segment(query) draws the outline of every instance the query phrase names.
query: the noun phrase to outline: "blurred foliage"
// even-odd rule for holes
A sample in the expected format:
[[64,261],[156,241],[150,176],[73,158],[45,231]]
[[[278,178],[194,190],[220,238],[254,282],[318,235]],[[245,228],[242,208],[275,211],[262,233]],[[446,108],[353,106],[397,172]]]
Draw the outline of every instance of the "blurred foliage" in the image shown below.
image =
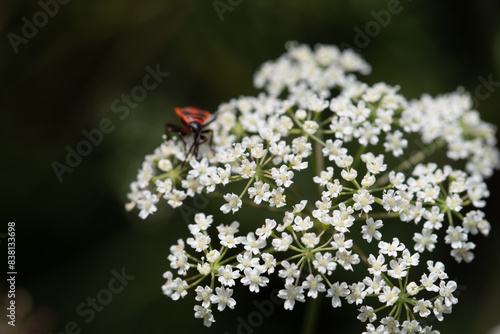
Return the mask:
[[[254,304],[239,302],[237,310],[216,315],[217,323],[207,331],[199,320],[194,320],[191,300],[173,302],[161,294],[162,274],[168,267],[167,255],[170,244],[187,233],[183,215],[164,206],[150,220],[142,221],[133,213],[124,212],[125,195],[144,156],[159,145],[166,121],[175,121],[173,106],[193,105],[213,111],[221,102],[237,96],[255,94],[251,77],[262,62],[275,58],[283,52],[285,41],[294,40],[312,45],[319,43],[355,45],[357,29],[363,31],[379,11],[387,9],[388,1],[340,1],[318,0],[244,1],[219,17],[212,1],[118,0],[75,0],[59,5],[58,10],[16,54],[8,37],[9,33],[21,34],[25,18],[31,21],[41,9],[39,1],[3,0],[0,4],[0,93],[2,165],[2,224],[12,220],[17,222],[18,286],[30,292],[34,310],[49,309],[53,332],[62,332],[69,321],[75,321],[85,333],[238,332],[238,316],[247,317],[255,308]],[[401,92],[411,99],[427,92],[433,95],[451,91],[462,85],[474,95],[482,77],[500,81],[500,5],[496,0],[462,1],[445,0],[438,2],[400,1],[401,12],[390,17],[390,22],[358,50],[374,67],[367,83],[382,81],[401,86]],[[500,267],[498,221],[495,208],[498,203],[498,173],[490,183],[492,193],[487,214],[493,225],[492,236],[480,242],[474,263],[468,265],[446,264],[461,286],[460,303],[440,327],[443,333],[484,333],[498,321]],[[64,163],[67,146],[75,148],[84,137],[82,131],[96,129],[103,118],[109,118],[115,127],[72,172],[63,174],[63,182],[59,182],[52,167],[54,161]],[[123,268],[136,278],[88,324],[75,312],[78,305],[107,287],[113,271]],[[112,103],[141,83],[148,67],[158,66],[170,75],[122,120],[113,112]],[[356,307],[333,312],[325,299],[318,332],[353,332],[363,326],[356,321],[342,322]],[[301,307],[292,314],[279,308],[254,332],[295,331],[301,320]],[[478,105],[483,119],[498,124],[500,90],[497,85]],[[266,296],[237,291],[251,301],[263,301]]]

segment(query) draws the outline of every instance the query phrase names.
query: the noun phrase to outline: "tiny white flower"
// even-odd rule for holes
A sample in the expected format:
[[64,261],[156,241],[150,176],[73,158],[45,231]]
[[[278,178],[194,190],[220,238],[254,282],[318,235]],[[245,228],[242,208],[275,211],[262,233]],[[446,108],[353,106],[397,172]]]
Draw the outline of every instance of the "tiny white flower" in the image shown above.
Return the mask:
[[308,290],[307,297],[317,298],[318,294],[318,292],[322,292],[326,291],[326,287],[324,283],[321,283],[323,279],[322,279],[321,275],[317,275],[315,276],[311,274],[307,276],[306,280],[302,282],[302,286],[304,290]]
[[286,195],[282,194],[284,193],[284,188],[280,187],[277,188],[272,190],[271,195],[270,193],[269,205],[270,207],[274,207],[274,206],[278,208],[284,206],[286,203]]
[[167,193],[171,192],[172,188],[172,180],[170,179],[165,179],[164,181],[160,180],[158,180],[155,182],[156,188],[159,193]]
[[384,303],[388,306],[392,306],[399,299],[399,295],[401,291],[399,288],[395,287],[385,286],[382,293],[378,296],[379,302]]
[[187,243],[194,249],[198,252],[201,252],[209,247],[211,240],[209,236],[203,233],[199,232],[194,235],[194,238],[189,238],[187,239]]
[[446,283],[443,281],[441,281],[439,287],[439,293],[443,298],[444,296],[444,301],[446,306],[450,306],[457,303],[458,299],[454,296],[453,297],[453,292],[457,289],[457,285],[455,281],[449,281]]
[[306,111],[303,109],[297,109],[295,113],[295,115],[297,119],[302,120],[306,119],[307,115],[307,111]]
[[189,229],[191,234],[194,235],[202,231],[206,231],[209,228],[213,221],[213,215],[209,215],[207,216],[203,213],[197,213],[194,218],[195,224],[189,224],[188,227]]
[[248,188],[248,193],[251,199],[254,198],[254,203],[259,204],[263,201],[268,201],[271,195],[271,192],[269,191],[270,187],[268,183],[263,183],[262,181],[259,181],[255,182],[253,187]]
[[357,176],[357,172],[355,169],[351,168],[352,169],[346,170],[345,169],[341,171],[341,177],[347,181],[353,181]]
[[346,299],[349,304],[356,303],[356,305],[358,305],[362,303],[367,294],[365,290],[365,284],[361,282],[357,283],[354,283],[349,286],[350,292],[350,293],[346,298]]
[[382,233],[377,229],[380,229],[383,225],[383,224],[382,220],[378,219],[377,221],[373,221],[375,220],[371,217],[366,220],[366,225],[362,226],[363,239],[367,239],[367,242],[371,243],[372,239],[380,240],[382,236]]
[[443,314],[447,314],[451,313],[452,309],[451,305],[449,306],[444,303],[444,299],[442,297],[437,299],[434,302],[434,307],[433,312],[436,317],[439,321],[443,321],[444,317],[443,318]]
[[412,255],[408,249],[404,249],[401,257],[405,262],[408,266],[417,266],[419,263],[420,254],[416,253]]
[[349,270],[353,271],[353,269],[352,265],[356,265],[360,262],[359,255],[357,254],[353,254],[352,251],[342,251],[340,250],[336,252],[337,262],[341,265],[342,265],[345,270]]
[[206,256],[207,260],[208,261],[212,263],[213,263],[219,260],[220,256],[220,255],[219,251],[215,250],[211,250],[213,251],[208,252]]
[[415,232],[413,239],[415,242],[414,249],[419,252],[421,253],[426,249],[429,251],[433,251],[437,242],[437,235],[432,233],[431,229],[424,228],[421,233]]
[[375,176],[370,174],[371,173],[366,173],[361,182],[362,187],[364,188],[368,188],[372,186],[375,182],[376,180]]
[[345,240],[345,234],[343,233],[336,233],[333,238],[334,240],[329,244],[331,244],[333,249],[336,250],[345,251],[353,246],[353,240]]
[[324,156],[328,156],[329,161],[333,161],[335,159],[339,157],[345,156],[347,154],[347,150],[346,148],[342,148],[342,144],[343,144],[342,140],[338,139],[334,141],[332,139],[328,139],[325,143],[326,145],[327,146],[322,149],[322,152]]
[[418,313],[420,316],[425,318],[426,317],[431,314],[431,309],[432,305],[430,301],[429,300],[421,299],[419,300],[418,300],[416,305],[414,306],[413,311],[414,313]]
[[410,321],[406,320],[401,325],[401,329],[402,327],[401,333],[421,333],[422,328],[419,323],[415,320]]
[[345,297],[349,295],[350,291],[346,282],[342,282],[342,283],[337,282],[333,284],[331,288],[327,290],[327,297],[331,297],[332,299],[332,307],[336,308],[341,306],[341,301],[340,297]]
[[357,318],[358,319],[363,322],[370,321],[368,322],[372,322],[376,320],[376,313],[375,313],[373,308],[369,306],[362,306],[359,310],[360,313]]
[[277,225],[275,220],[273,219],[265,219],[265,225],[264,225],[256,230],[256,235],[260,237],[258,238],[266,239],[270,236],[276,226]]
[[320,176],[315,176],[313,177],[313,181],[324,187],[332,178],[333,176],[333,167],[327,167],[326,171],[322,171],[320,172]]
[[428,291],[432,291],[435,292],[439,291],[439,288],[435,283],[439,276],[434,273],[431,273],[428,275],[424,273],[425,274],[422,274],[420,282],[421,282],[423,287]]
[[296,287],[292,284],[285,284],[285,289],[281,289],[278,293],[278,297],[284,299],[285,299],[284,308],[290,310],[294,309],[295,301],[304,302],[305,302],[305,298],[303,294],[303,290],[302,286],[298,286]]
[[329,253],[321,254],[320,252],[316,252],[315,255],[315,260],[313,260],[313,264],[314,268],[318,270],[318,272],[322,273],[323,274],[330,273],[336,269],[337,264],[333,261],[333,256]]
[[450,198],[449,195],[446,199],[446,203],[449,209],[454,211],[459,212],[462,208],[462,204],[463,200],[461,199],[460,195],[456,194],[453,194]]
[[213,322],[215,322],[215,320],[210,309],[207,308],[199,305],[195,305],[194,308],[195,312],[194,316],[196,317],[194,318],[200,318],[204,320],[204,326],[209,327],[210,327]]
[[351,166],[354,160],[354,159],[352,156],[348,155],[342,155],[340,156],[335,156],[334,158],[336,165],[340,168],[347,168]]
[[388,243],[383,241],[380,241],[378,245],[380,249],[380,253],[382,254],[386,254],[389,256],[395,257],[397,256],[397,252],[402,252],[405,248],[405,246],[402,242],[401,244],[398,238],[393,238],[393,240],[391,244]]
[[419,291],[419,286],[414,282],[410,282],[406,287],[406,292],[411,296],[415,296]]
[[213,290],[208,286],[203,287],[201,286],[197,286],[195,290],[197,294],[197,295],[194,300],[201,301],[204,308],[208,308],[210,305],[210,298],[212,294]]
[[388,275],[394,278],[399,280],[406,276],[408,272],[407,271],[406,269],[407,265],[405,261],[401,259],[397,260],[399,261],[393,260],[390,261],[390,267],[392,268],[387,271]]
[[374,197],[370,194],[368,190],[364,189],[361,190],[357,192],[359,193],[353,195],[353,199],[355,203],[353,207],[356,210],[361,210],[367,213],[372,210],[372,208],[370,204],[374,203],[375,201]]
[[272,274],[274,272],[276,265],[276,260],[272,254],[267,253],[263,253],[262,256],[262,258],[264,262],[265,263],[260,266],[260,271],[263,273],[267,271],[268,274]]
[[273,239],[272,244],[276,251],[283,251],[283,252],[287,250],[293,241],[293,237],[285,232],[283,232],[281,236],[281,238],[277,238]]
[[294,175],[293,171],[289,171],[287,166],[286,165],[282,165],[278,171],[275,167],[271,172],[271,176],[275,181],[277,186],[281,186],[288,187],[293,183],[292,179]]
[[251,251],[247,251],[242,254],[238,254],[236,258],[238,262],[237,268],[243,272],[245,268],[249,268],[258,266],[259,262],[259,259],[255,257],[254,259],[252,256],[253,255]]
[[251,162],[245,159],[241,162],[241,166],[236,169],[236,173],[241,175],[240,176],[245,179],[248,179],[254,176],[257,165],[254,161]]
[[308,248],[313,248],[318,244],[320,240],[316,233],[304,233],[304,234],[301,238],[301,242]]
[[384,256],[380,253],[377,258],[372,254],[370,254],[368,258],[368,262],[371,266],[372,267],[368,268],[369,273],[375,276],[378,276],[387,271],[387,264],[384,264],[385,260]]
[[232,194],[228,194],[224,195],[224,199],[229,203],[227,203],[221,206],[220,210],[225,214],[229,213],[231,211],[234,213],[240,209],[242,205],[242,201],[239,198],[237,194],[231,193]]
[[385,151],[390,152],[396,157],[397,157],[403,154],[403,149],[407,148],[408,142],[406,139],[402,138],[403,137],[403,133],[401,131],[397,130],[393,133],[388,133],[386,136],[386,140],[383,145],[384,145]]
[[425,211],[424,214],[424,218],[428,220],[424,223],[424,228],[429,229],[434,229],[439,230],[442,226],[442,221],[444,221],[444,213],[440,213],[440,208],[437,206],[433,206],[431,210],[432,211]]
[[306,231],[314,226],[313,221],[312,222],[309,216],[308,216],[303,219],[301,216],[295,216],[293,227],[294,231],[298,232],[301,231]]
[[306,133],[310,135],[313,135],[318,130],[319,126],[319,125],[317,122],[313,121],[305,121],[303,124],[303,128]]
[[202,160],[198,162],[196,159],[191,159],[189,162],[192,168],[188,173],[194,177],[198,177],[207,173],[208,169],[208,162],[207,158],[202,158]]
[[250,251],[254,254],[258,254],[260,253],[260,249],[264,248],[266,245],[266,240],[262,238],[256,238],[254,232],[249,232],[246,237],[243,237],[241,242],[244,246],[245,250]]
[[239,232],[239,222],[235,221],[228,225],[220,224],[217,226],[217,230],[219,233],[220,234],[233,234],[233,235]]
[[268,277],[261,276],[262,272],[257,268],[245,268],[244,272],[245,276],[241,280],[242,284],[245,286],[249,285],[249,290],[252,292],[256,292],[257,294],[260,290],[260,287],[265,287],[269,281]]
[[197,269],[200,274],[205,275],[205,276],[210,274],[211,270],[210,264],[205,262],[202,264],[203,263],[198,263],[197,265]]
[[156,194],[151,194],[151,192],[146,190],[147,191],[144,191],[141,198],[137,201],[137,205],[140,210],[139,217],[143,219],[145,219],[151,214],[152,214],[157,211],[157,208],[155,204],[159,201],[159,200]]
[[447,234],[444,239],[447,244],[451,244],[451,247],[455,249],[458,248],[462,247],[463,243],[467,242],[467,234],[463,232],[463,230],[462,226],[455,226],[457,227],[448,226],[448,228],[446,232]]
[[279,270],[278,276],[286,279],[285,282],[287,284],[292,284],[295,280],[295,279],[299,277],[300,273],[298,269],[297,264],[293,263],[289,263],[289,262],[285,260],[283,261],[282,261],[281,265],[284,269]]
[[468,263],[472,261],[474,258],[474,253],[470,252],[477,246],[474,243],[470,242],[465,242],[467,243],[462,243],[460,246],[456,248],[451,251],[451,255],[455,258],[456,261],[460,263],[463,260]]
[[239,270],[235,270],[233,271],[232,267],[229,265],[227,265],[223,267],[222,266],[218,268],[218,280],[222,285],[229,286],[234,286],[235,284],[235,279],[236,279],[240,277]]
[[332,181],[334,182],[328,182],[326,185],[327,191],[323,191],[322,196],[324,197],[328,197],[335,198],[339,196],[342,191],[342,185],[341,185],[339,180],[337,179],[336,179]]
[[158,168],[163,171],[166,172],[172,169],[173,167],[173,166],[172,162],[168,159],[160,159],[158,163]]
[[253,158],[258,159],[262,158],[266,152],[262,143],[257,143],[251,148],[250,153]]
[[171,207],[176,208],[182,205],[182,201],[187,197],[187,194],[183,191],[173,189],[172,192],[165,195],[165,199],[167,199],[168,203]]
[[382,288],[386,285],[385,281],[382,278],[382,276],[374,276],[373,279],[371,277],[367,276],[363,279],[363,282],[366,286],[366,290],[367,294],[378,294]]
[[174,301],[179,299],[180,298],[184,298],[187,294],[187,290],[188,286],[187,282],[179,278],[176,278],[172,283],[172,290],[173,292],[171,296],[170,296]]
[[226,307],[226,306],[232,309],[234,309],[235,305],[236,305],[236,301],[232,298],[231,297],[233,293],[233,290],[228,288],[222,287],[217,287],[216,290],[216,294],[212,295],[210,299],[213,304],[218,304],[218,309],[219,311],[223,311]]

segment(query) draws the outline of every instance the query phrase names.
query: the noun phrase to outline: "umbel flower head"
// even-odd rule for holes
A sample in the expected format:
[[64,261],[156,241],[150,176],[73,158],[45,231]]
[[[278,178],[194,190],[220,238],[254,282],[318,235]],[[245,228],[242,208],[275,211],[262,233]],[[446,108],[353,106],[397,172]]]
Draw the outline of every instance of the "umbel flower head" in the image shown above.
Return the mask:
[[[232,289],[237,285],[247,286],[252,293],[260,293],[274,275],[284,281],[278,297],[284,299],[284,309],[293,310],[296,304],[323,296],[330,298],[332,307],[355,307],[359,312],[358,319],[366,324],[366,333],[439,333],[421,319],[432,316],[441,321],[457,302],[457,283],[449,279],[443,263],[432,251],[441,243],[458,263],[473,261],[476,234],[488,235],[491,227],[482,210],[489,194],[485,181],[499,165],[494,126],[481,120],[477,111],[473,110],[471,96],[462,90],[435,97],[424,95],[418,100],[408,100],[398,92],[399,88],[380,83],[370,86],[360,81],[355,74],[368,74],[371,68],[357,53],[327,45],[309,46],[289,43],[285,54],[276,60],[267,62],[255,73],[254,84],[263,92],[257,96],[243,96],[221,104],[216,111],[216,119],[209,126],[213,132],[212,145],[200,145],[198,156],[187,156],[181,140],[164,136],[160,146],[146,158],[130,188],[128,210],[136,209],[144,220],[165,203],[176,209],[188,198],[208,194],[221,201],[217,206],[226,218],[217,222],[212,212],[198,212],[188,226],[190,235],[170,248],[170,270],[165,272],[164,294],[176,300],[190,294],[195,299],[194,316],[209,326],[215,321],[214,313],[237,307],[239,301]],[[251,232],[241,235],[238,217],[246,209],[263,211]],[[352,271],[356,280],[343,281],[338,271]]]

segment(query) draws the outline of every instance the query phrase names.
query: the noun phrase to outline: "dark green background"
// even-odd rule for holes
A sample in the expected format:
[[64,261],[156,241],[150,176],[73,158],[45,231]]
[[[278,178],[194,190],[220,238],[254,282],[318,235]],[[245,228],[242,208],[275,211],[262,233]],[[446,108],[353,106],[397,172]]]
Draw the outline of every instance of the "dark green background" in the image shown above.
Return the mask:
[[[500,82],[500,5],[494,0],[468,1],[400,1],[401,12],[391,16],[389,23],[362,45],[355,43],[357,32],[377,23],[372,13],[388,9],[387,1],[335,1],[321,0],[243,1],[219,17],[212,1],[118,0],[73,0],[59,7],[59,12],[15,53],[7,36],[10,32],[21,34],[23,16],[30,20],[41,8],[37,2],[3,0],[0,4],[0,73],[2,226],[0,232],[6,232],[8,220],[17,223],[17,252],[18,326],[31,327],[31,333],[62,332],[68,322],[75,321],[83,333],[169,333],[184,332],[237,333],[237,316],[247,317],[256,308],[250,302],[264,300],[272,288],[257,296],[241,290],[237,310],[216,314],[217,323],[207,331],[193,316],[192,292],[184,301],[174,302],[161,294],[162,274],[168,267],[168,246],[188,233],[185,222],[179,212],[161,205],[157,214],[144,222],[137,217],[137,212],[127,213],[123,208],[129,183],[133,180],[144,156],[160,144],[164,121],[174,121],[173,106],[193,105],[210,110],[233,97],[257,94],[252,84],[253,74],[262,62],[275,58],[284,52],[284,42],[291,40],[312,44],[322,43],[354,46],[373,67],[368,83],[383,81],[400,87],[407,98],[419,97],[423,93],[437,94],[452,91],[462,85],[474,95],[483,78]],[[434,323],[444,333],[484,333],[498,321],[500,292],[498,206],[498,174],[488,182],[492,193],[486,210],[493,229],[490,238],[477,237],[476,259],[473,263],[457,265],[446,255],[447,267],[460,286],[460,302],[444,323]],[[102,118],[111,118],[115,127],[72,172],[63,175],[63,182],[59,182],[51,165],[55,161],[64,163],[67,145],[74,148],[84,138],[82,131],[97,128]],[[157,66],[171,74],[121,121],[111,109],[112,102],[142,82],[146,66]],[[88,325],[76,311],[77,306],[107,286],[114,270],[124,268],[135,277]],[[354,305],[333,312],[326,302],[321,315],[318,333],[357,333],[361,326],[355,318]],[[303,307],[293,312],[277,311],[253,332],[268,333],[277,330],[297,333]],[[490,93],[482,88],[477,92],[490,94],[477,104],[484,120],[499,124],[500,87],[495,86]],[[23,320],[21,305],[28,305],[21,292],[27,290],[32,300],[30,315]]]

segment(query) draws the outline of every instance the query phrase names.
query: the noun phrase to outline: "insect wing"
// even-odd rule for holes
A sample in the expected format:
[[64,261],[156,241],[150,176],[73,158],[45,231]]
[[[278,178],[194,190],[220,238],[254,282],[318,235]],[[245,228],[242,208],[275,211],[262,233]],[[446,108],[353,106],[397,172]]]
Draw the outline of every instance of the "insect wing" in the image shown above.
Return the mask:
[[210,113],[209,111],[203,110],[193,107],[185,107],[181,108],[176,106],[175,111],[176,113],[179,118],[183,123],[183,124],[187,125],[193,122],[197,122],[201,125],[203,126],[209,118],[211,114]]

